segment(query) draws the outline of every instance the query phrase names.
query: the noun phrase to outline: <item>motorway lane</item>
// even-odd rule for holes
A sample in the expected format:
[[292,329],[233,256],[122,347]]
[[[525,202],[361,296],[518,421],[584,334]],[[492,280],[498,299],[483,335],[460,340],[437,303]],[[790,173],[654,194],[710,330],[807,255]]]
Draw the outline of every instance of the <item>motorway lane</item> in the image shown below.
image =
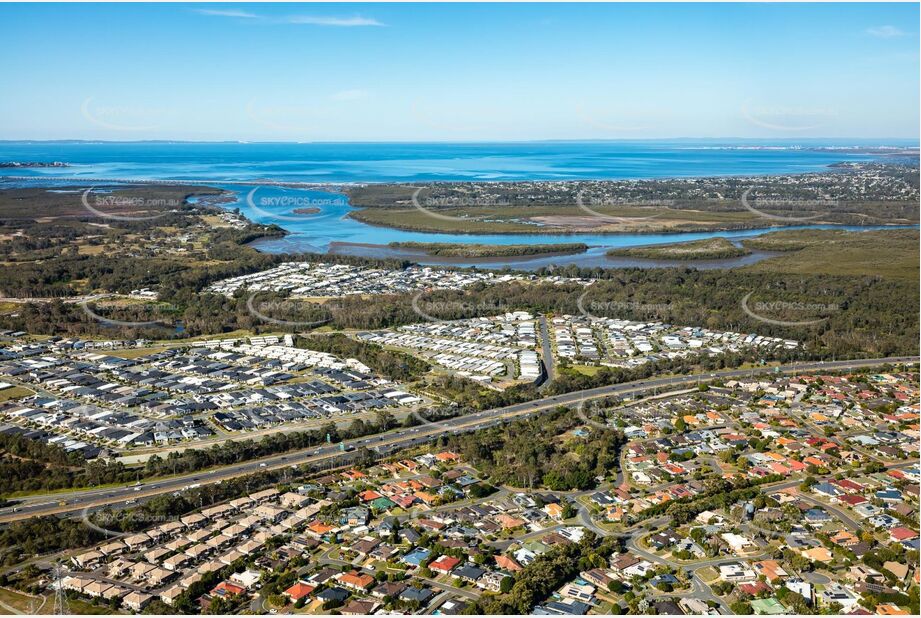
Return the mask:
[[[700,380],[741,378],[768,373],[772,375],[796,373],[848,370],[891,363],[918,363],[918,357],[893,357],[882,359],[866,359],[819,363],[795,363],[774,371],[769,368],[724,370],[711,373],[664,377],[611,385],[549,397],[410,428],[400,428],[387,433],[343,442],[344,447],[354,449],[364,447],[388,452],[425,442],[445,434],[472,431],[520,417],[553,410],[560,406],[571,406],[587,400],[613,395],[623,395],[694,384]],[[333,467],[347,462],[355,454],[342,451],[336,444],[244,462],[214,470],[151,481],[138,487],[122,487],[59,493],[25,498],[17,506],[0,509],[0,524],[34,516],[69,513],[105,506],[130,504],[140,499],[187,489],[191,486],[215,483],[267,470],[278,470],[305,464]]]

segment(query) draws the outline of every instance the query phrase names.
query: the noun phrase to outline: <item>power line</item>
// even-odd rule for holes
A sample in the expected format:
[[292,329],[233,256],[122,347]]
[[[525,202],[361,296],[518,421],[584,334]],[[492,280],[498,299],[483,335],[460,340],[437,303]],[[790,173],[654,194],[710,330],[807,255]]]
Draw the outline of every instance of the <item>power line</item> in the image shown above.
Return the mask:
[[54,567],[55,591],[55,595],[53,613],[56,615],[65,615],[70,613],[67,596],[64,587],[63,578],[64,580],[64,572],[60,563],[55,563]]

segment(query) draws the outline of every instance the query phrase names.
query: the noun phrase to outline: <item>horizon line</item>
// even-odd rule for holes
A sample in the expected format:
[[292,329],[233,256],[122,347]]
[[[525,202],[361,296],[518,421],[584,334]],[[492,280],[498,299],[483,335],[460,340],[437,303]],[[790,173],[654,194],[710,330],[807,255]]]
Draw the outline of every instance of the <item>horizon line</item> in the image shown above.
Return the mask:
[[686,137],[591,138],[559,138],[507,140],[496,139],[442,140],[438,139],[430,140],[281,140],[252,140],[230,139],[218,140],[172,139],[143,139],[129,140],[66,138],[38,139],[0,139],[0,144],[19,143],[85,143],[130,144],[153,143],[222,144],[411,144],[444,144],[489,143],[499,144],[568,142],[573,143],[596,142],[688,141],[717,141],[721,140],[742,141],[787,141],[791,142],[806,141],[909,141],[914,140],[914,144],[921,148],[921,139],[914,137],[831,137],[827,136],[811,137],[743,137],[733,136],[711,137]]

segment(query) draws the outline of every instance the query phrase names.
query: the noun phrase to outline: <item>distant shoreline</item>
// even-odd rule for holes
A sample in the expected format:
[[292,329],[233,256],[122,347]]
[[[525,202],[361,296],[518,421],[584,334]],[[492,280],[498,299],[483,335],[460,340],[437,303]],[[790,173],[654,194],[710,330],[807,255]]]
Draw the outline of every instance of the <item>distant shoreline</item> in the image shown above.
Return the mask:
[[[208,141],[171,139],[151,140],[60,139],[44,140],[34,139],[6,140],[0,139],[0,145],[124,145],[141,144],[172,145],[234,145],[238,146],[279,145],[299,146],[304,145],[459,145],[551,144],[610,143],[614,144],[633,143],[711,143],[720,144],[727,149],[771,150],[784,149],[815,150],[837,150],[849,152],[859,149],[865,149],[879,152],[889,150],[918,150],[921,146],[916,137],[900,138],[891,137],[869,138],[775,138],[711,137],[663,137],[657,138],[548,139],[498,140],[393,140],[359,141],[349,140],[333,141],[235,140],[220,140]],[[898,144],[898,142],[913,142],[908,144]],[[829,142],[843,142],[836,145]]]

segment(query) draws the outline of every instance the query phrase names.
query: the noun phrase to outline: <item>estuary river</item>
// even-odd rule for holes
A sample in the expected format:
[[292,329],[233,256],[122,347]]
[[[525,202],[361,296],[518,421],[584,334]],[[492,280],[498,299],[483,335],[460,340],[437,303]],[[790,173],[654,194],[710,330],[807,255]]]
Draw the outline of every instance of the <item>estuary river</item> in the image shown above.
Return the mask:
[[[884,144],[822,140],[776,141],[653,140],[635,141],[420,144],[416,143],[365,144],[349,143],[305,144],[291,143],[170,143],[0,142],[0,161],[63,161],[68,167],[0,169],[0,187],[85,184],[101,179],[169,180],[206,182],[236,192],[237,201],[223,206],[238,209],[255,222],[277,224],[290,232],[285,238],[260,240],[253,245],[266,252],[333,252],[380,256],[406,255],[381,246],[405,241],[508,244],[582,242],[592,247],[586,254],[476,262],[482,266],[526,268],[571,263],[596,266],[691,265],[701,268],[743,265],[767,257],[765,253],[709,262],[673,263],[605,257],[608,248],[679,242],[722,236],[736,240],[766,233],[776,228],[743,231],[664,234],[512,234],[490,235],[440,234],[406,231],[367,225],[346,216],[352,209],[343,195],[322,186],[375,182],[502,181],[649,178],[784,174],[820,171],[837,162],[873,160],[874,156],[861,151],[828,151],[822,147],[870,147]],[[246,184],[272,182],[316,184],[297,188]],[[291,201],[309,205],[310,214],[292,213]],[[829,227],[854,230],[877,229],[872,227],[800,226],[791,229]],[[263,204],[272,197],[285,197],[275,206]],[[884,145],[905,147],[917,144],[895,141]],[[259,200],[246,199],[256,189]]]

